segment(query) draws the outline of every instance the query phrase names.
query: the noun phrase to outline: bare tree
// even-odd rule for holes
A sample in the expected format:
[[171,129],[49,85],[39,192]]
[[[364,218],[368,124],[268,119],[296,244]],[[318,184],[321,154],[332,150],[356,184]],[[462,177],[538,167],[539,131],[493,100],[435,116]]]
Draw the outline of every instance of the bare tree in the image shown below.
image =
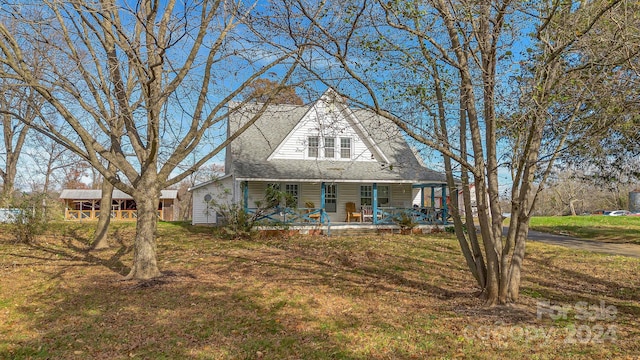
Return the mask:
[[[107,181],[135,198],[138,214],[133,265],[127,279],[148,279],[161,275],[157,265],[155,237],[160,190],[179,182],[213,157],[253,122],[249,122],[237,133],[224,137],[216,126],[225,120],[229,112],[241,108],[243,104],[230,108],[226,105],[244,90],[246,86],[270,70],[278,71],[284,83],[295,68],[300,49],[287,53],[268,47],[244,28],[242,23],[254,8],[249,5],[218,0],[194,2],[173,0],[162,2],[144,0],[133,4],[107,0],[91,2],[49,0],[32,8],[28,3],[4,7],[0,27],[0,62],[4,67],[1,76],[14,79],[39,94],[59,116],[29,123],[33,128],[54,139],[81,157],[99,171]],[[24,56],[24,48],[45,49],[49,61],[42,76],[34,77],[29,59]],[[187,168],[181,167],[188,155],[200,148],[202,155]],[[60,130],[63,125],[73,129],[73,135],[67,135]],[[14,29],[5,24],[9,17],[19,24]]]
[[66,178],[65,169],[72,166],[80,160],[63,146],[45,136],[34,131],[30,136],[29,147],[24,151],[28,159],[29,163],[33,165],[32,171],[30,173],[36,181],[41,181],[41,191],[48,194],[50,191],[55,190],[55,185],[59,186],[63,184],[63,176],[58,174],[64,173]]
[[36,101],[37,97],[32,90],[22,87],[9,79],[5,79],[0,82],[0,91],[2,94],[0,97],[0,118],[3,140],[0,149],[0,171],[0,178],[2,178],[2,192],[0,195],[0,206],[8,206],[11,202],[21,153],[23,149],[29,130],[29,126],[24,122],[20,121],[22,118],[32,122],[38,115],[40,103]]
[[[606,77],[607,72],[598,71],[603,56],[582,57],[587,44],[600,32],[594,31],[605,18],[623,27],[632,25],[632,16],[622,16],[615,10],[630,3],[626,1],[547,2],[537,5],[506,0],[486,1],[360,1],[308,3],[296,0],[283,0],[283,26],[296,44],[306,42],[313,45],[313,54],[304,65],[310,74],[349,97],[353,103],[373,110],[395,122],[415,141],[436,149],[443,154],[450,188],[457,182],[462,186],[466,207],[473,201],[468,192],[469,181],[475,186],[480,238],[472,232],[464,233],[461,219],[454,213],[456,233],[469,267],[484,295],[486,305],[505,304],[518,300],[528,223],[535,205],[537,195],[553,167],[554,161],[579,130],[578,123],[587,126],[583,93],[559,107],[559,84],[568,84],[580,74],[592,86]],[[507,235],[503,237],[503,219],[500,195],[500,169],[511,169],[511,220]],[[505,74],[513,74],[521,66],[531,75],[521,77],[522,96],[507,98],[501,90],[508,80]],[[530,50],[534,56],[514,55],[510,43],[524,38],[531,28],[537,29]],[[296,25],[311,22],[315,29],[310,37],[296,35]],[[601,44],[610,50],[621,44],[612,40]],[[456,163],[460,171],[458,181],[452,177]],[[473,219],[466,218],[468,228],[473,227]],[[609,51],[601,48],[600,55]],[[524,112],[513,108],[524,107]]]
[[248,101],[262,102],[269,101],[274,104],[284,104],[303,105],[303,101],[296,93],[296,88],[290,85],[282,86],[277,82],[264,78],[256,80],[248,86],[245,98]]

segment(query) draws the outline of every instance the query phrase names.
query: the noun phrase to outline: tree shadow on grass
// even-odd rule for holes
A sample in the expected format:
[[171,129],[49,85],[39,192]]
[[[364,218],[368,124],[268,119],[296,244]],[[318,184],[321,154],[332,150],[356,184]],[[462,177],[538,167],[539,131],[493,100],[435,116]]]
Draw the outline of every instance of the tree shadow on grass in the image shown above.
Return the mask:
[[[429,306],[431,310],[492,317],[501,316],[502,321],[507,324],[534,320],[536,311],[522,307],[501,307],[487,308],[482,306],[482,299],[473,279],[469,273],[447,283],[440,277],[442,267],[446,266],[459,270],[456,266],[426,259],[413,258],[400,255],[378,254],[375,261],[369,261],[366,257],[358,258],[347,252],[336,251],[323,255],[288,250],[284,260],[281,252],[268,251],[259,253],[255,256],[221,255],[228,260],[225,267],[219,270],[218,274],[241,273],[250,276],[258,268],[268,276],[268,281],[278,283],[282,286],[293,285],[316,287],[321,286],[335,289],[339,292],[357,297],[367,294],[373,295],[394,293],[398,295],[424,299],[425,306]],[[286,262],[285,258],[296,258],[296,262]],[[402,264],[401,270],[395,268],[392,264]],[[430,299],[439,299],[438,303],[430,303]]]
[[[465,324],[485,325],[499,319],[503,324],[529,322],[532,316],[531,308],[482,308],[480,299],[474,297],[473,279],[465,269],[462,256],[444,258],[425,256],[425,251],[416,256],[374,248],[363,250],[318,244],[315,249],[303,241],[293,245],[284,242],[228,243],[224,246],[194,239],[200,250],[194,254],[182,252],[177,245],[170,249],[175,268],[166,263],[165,277],[145,282],[118,282],[103,273],[64,280],[76,274],[61,274],[49,288],[30,297],[30,302],[16,308],[25,326],[34,329],[30,336],[13,336],[0,343],[0,358],[132,358],[301,359],[327,358],[357,359],[455,357]],[[64,246],[65,251],[81,253],[82,245],[74,244]],[[565,271],[561,268],[545,265],[549,272]],[[405,350],[418,342],[424,349]],[[477,349],[474,344],[465,342],[463,346]],[[498,357],[499,353],[489,352],[486,357]],[[553,349],[546,353],[551,359],[555,353]],[[548,292],[552,284],[546,284],[543,290]]]
[[523,291],[535,291],[537,295],[544,299],[571,305],[581,302],[598,305],[603,301],[608,305],[615,305],[619,313],[635,317],[640,316],[640,304],[637,300],[640,296],[640,290],[632,285],[628,291],[620,291],[625,285],[623,279],[609,280],[593,276],[585,272],[577,271],[568,267],[553,265],[549,259],[540,259],[528,257],[527,261],[534,262],[539,268],[544,268],[546,272],[538,276],[527,276],[527,280],[540,286],[533,289],[523,285]]
[[[138,286],[123,282],[105,282],[102,278],[86,281],[82,285],[67,289],[53,289],[35,298],[28,304],[17,308],[28,322],[27,326],[38,332],[36,337],[6,340],[8,345],[0,349],[0,358],[50,358],[81,359],[157,358],[268,359],[363,358],[345,349],[341,339],[318,328],[305,329],[299,323],[311,320],[286,315],[287,304],[260,302],[263,296],[255,290],[212,284],[174,273],[168,281]],[[351,321],[346,314],[343,319],[334,319],[339,322]]]
[[[38,261],[42,261],[42,263],[61,262],[70,262],[60,270],[58,275],[64,272],[66,268],[82,266],[102,266],[120,275],[125,275],[129,273],[130,267],[124,264],[121,259],[133,250],[132,246],[126,244],[124,238],[119,233],[117,229],[110,237],[116,246],[108,249],[97,251],[92,251],[85,236],[76,231],[78,229],[70,229],[69,235],[53,242],[40,241],[36,241],[26,244],[29,249],[37,251],[40,254],[36,255],[21,253],[12,253],[8,254],[19,258],[23,258]],[[109,255],[106,259],[103,255]]]

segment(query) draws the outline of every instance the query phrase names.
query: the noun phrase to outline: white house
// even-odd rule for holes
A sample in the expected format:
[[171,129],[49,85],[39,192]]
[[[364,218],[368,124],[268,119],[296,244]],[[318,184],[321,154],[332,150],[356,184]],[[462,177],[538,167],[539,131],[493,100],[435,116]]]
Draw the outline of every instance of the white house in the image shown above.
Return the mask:
[[[193,192],[193,209],[192,220],[194,224],[214,224],[218,222],[218,215],[211,203],[240,204],[249,212],[255,211],[256,204],[264,200],[267,188],[272,187],[283,191],[293,199],[293,203],[285,204],[288,210],[276,209],[268,219],[276,220],[289,219],[305,221],[319,220],[323,222],[365,221],[379,223],[389,219],[391,214],[400,210],[422,210],[422,214],[427,214],[424,201],[425,189],[446,191],[444,174],[426,168],[410,148],[399,128],[391,121],[368,111],[350,109],[334,91],[328,90],[316,103],[307,106],[284,105],[271,105],[257,121],[226,148],[225,175],[219,179],[196,185],[189,190]],[[254,104],[229,117],[227,133],[232,134],[249,120],[260,107]],[[295,213],[317,215],[296,217]]]

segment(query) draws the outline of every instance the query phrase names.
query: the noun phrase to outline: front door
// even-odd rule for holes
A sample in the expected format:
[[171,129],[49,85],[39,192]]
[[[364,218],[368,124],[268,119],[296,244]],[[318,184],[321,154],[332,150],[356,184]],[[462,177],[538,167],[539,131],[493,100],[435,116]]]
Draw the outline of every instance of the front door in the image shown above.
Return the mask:
[[325,185],[325,211],[328,213],[336,213],[337,209],[337,185],[333,184],[329,185]]

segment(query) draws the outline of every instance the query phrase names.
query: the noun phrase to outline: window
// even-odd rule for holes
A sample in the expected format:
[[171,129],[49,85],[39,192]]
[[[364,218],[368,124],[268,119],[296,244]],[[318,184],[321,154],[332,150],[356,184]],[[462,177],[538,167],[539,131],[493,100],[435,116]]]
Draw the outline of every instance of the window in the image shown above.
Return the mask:
[[351,138],[341,138],[340,141],[340,157],[343,158],[350,159],[351,157]]
[[308,138],[308,157],[311,158],[317,158],[318,156],[319,141],[319,137],[317,136],[311,136],[309,137]]
[[287,207],[297,207],[298,205],[298,197],[299,193],[298,191],[299,189],[298,184],[285,184],[286,204]]
[[389,186],[378,186],[377,189],[378,206],[389,206],[390,201]]
[[332,213],[335,213],[337,210],[337,186],[335,185],[325,185],[325,211]]
[[361,206],[371,206],[372,204],[372,186],[370,185],[364,185],[360,187],[360,194],[361,198],[360,202]]
[[[389,186],[377,186],[377,206],[389,206],[390,202],[390,190]],[[364,185],[360,187],[361,206],[372,206],[372,201],[373,193],[371,185]]]
[[324,154],[325,158],[334,158],[335,156],[335,138],[325,138],[324,141]]

